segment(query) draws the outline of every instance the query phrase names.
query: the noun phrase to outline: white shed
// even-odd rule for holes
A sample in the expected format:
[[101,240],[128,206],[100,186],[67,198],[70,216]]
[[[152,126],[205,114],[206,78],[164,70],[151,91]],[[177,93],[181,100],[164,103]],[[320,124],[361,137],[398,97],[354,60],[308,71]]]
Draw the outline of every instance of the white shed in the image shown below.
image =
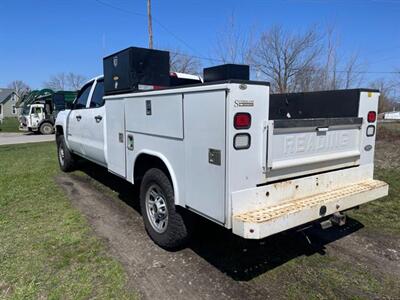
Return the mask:
[[386,120],[400,120],[400,111],[394,111],[390,112],[385,112],[383,118]]

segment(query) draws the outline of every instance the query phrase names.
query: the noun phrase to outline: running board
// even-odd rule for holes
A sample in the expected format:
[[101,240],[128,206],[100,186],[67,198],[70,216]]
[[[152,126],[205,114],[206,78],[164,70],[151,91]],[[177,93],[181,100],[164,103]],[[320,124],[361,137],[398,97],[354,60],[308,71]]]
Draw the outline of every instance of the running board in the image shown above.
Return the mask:
[[233,233],[248,239],[260,239],[288,229],[296,227],[340,211],[346,210],[359,205],[388,195],[388,186],[385,182],[377,180],[367,180],[361,182],[340,188],[331,191],[313,195],[308,197],[286,201],[277,205],[260,207],[259,209],[241,213],[233,216]]

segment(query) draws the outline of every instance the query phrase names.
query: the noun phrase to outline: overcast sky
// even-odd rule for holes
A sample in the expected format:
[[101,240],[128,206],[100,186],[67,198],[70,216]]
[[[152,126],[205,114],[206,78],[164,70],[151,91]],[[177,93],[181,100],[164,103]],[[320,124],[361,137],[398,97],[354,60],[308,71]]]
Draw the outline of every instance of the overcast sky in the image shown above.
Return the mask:
[[[243,32],[255,28],[260,31],[274,24],[280,24],[290,31],[302,30],[314,24],[325,25],[334,23],[341,40],[341,48],[344,53],[359,52],[362,59],[368,62],[369,72],[380,72],[393,71],[400,68],[400,0],[338,0],[334,1],[312,0],[264,0],[204,0],[200,1],[190,0],[153,0],[154,34],[155,45],[161,47],[178,48],[185,52],[199,56],[212,57],[218,30],[222,30],[230,15],[234,14],[238,25]],[[34,88],[40,88],[50,75],[62,72],[73,72],[92,77],[102,73],[102,57],[115,51],[131,46],[147,46],[146,0],[0,0],[0,87],[4,87],[13,80],[22,79]],[[389,76],[389,74],[368,73],[368,79]],[[206,66],[213,64],[208,61],[203,61]]]

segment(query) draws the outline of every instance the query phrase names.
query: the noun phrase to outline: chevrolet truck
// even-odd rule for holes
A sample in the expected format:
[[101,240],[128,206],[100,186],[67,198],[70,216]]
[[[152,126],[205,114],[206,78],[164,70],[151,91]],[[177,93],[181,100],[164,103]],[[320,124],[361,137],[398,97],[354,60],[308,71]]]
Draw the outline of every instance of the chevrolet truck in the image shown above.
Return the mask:
[[270,94],[269,83],[248,80],[248,67],[240,65],[225,65],[204,69],[204,82],[174,86],[168,84],[166,72],[162,66],[168,60],[154,50],[130,48],[104,59],[104,77],[97,77],[83,86],[70,110],[60,111],[56,121],[56,137],[60,169],[67,172],[75,169],[77,157],[82,157],[107,168],[110,172],[140,187],[140,206],[146,230],[155,243],[169,249],[183,245],[190,237],[190,211],[229,229],[235,234],[246,239],[260,239],[316,221],[344,222],[342,212],[388,195],[388,184],[374,178],[374,157],[379,91],[369,89],[359,89],[287,94]]

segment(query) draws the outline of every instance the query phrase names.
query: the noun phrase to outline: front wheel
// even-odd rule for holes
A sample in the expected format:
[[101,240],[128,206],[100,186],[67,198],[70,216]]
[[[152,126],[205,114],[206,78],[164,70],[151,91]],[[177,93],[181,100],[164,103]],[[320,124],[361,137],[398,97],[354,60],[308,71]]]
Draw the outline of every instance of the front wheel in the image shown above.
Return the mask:
[[146,230],[154,242],[160,246],[167,249],[175,249],[184,245],[187,241],[189,237],[189,227],[183,216],[178,212],[174,202],[174,194],[172,185],[168,177],[160,169],[152,168],[146,172],[143,178],[140,189],[140,197],[141,211]]
[[54,128],[52,124],[50,123],[44,122],[46,123],[42,123],[39,129],[41,134],[46,135],[53,134],[54,132]]
[[58,158],[59,165],[62,171],[67,172],[74,170],[75,166],[75,159],[73,154],[71,153],[66,145],[63,135],[59,135],[56,140],[57,144],[57,148]]

